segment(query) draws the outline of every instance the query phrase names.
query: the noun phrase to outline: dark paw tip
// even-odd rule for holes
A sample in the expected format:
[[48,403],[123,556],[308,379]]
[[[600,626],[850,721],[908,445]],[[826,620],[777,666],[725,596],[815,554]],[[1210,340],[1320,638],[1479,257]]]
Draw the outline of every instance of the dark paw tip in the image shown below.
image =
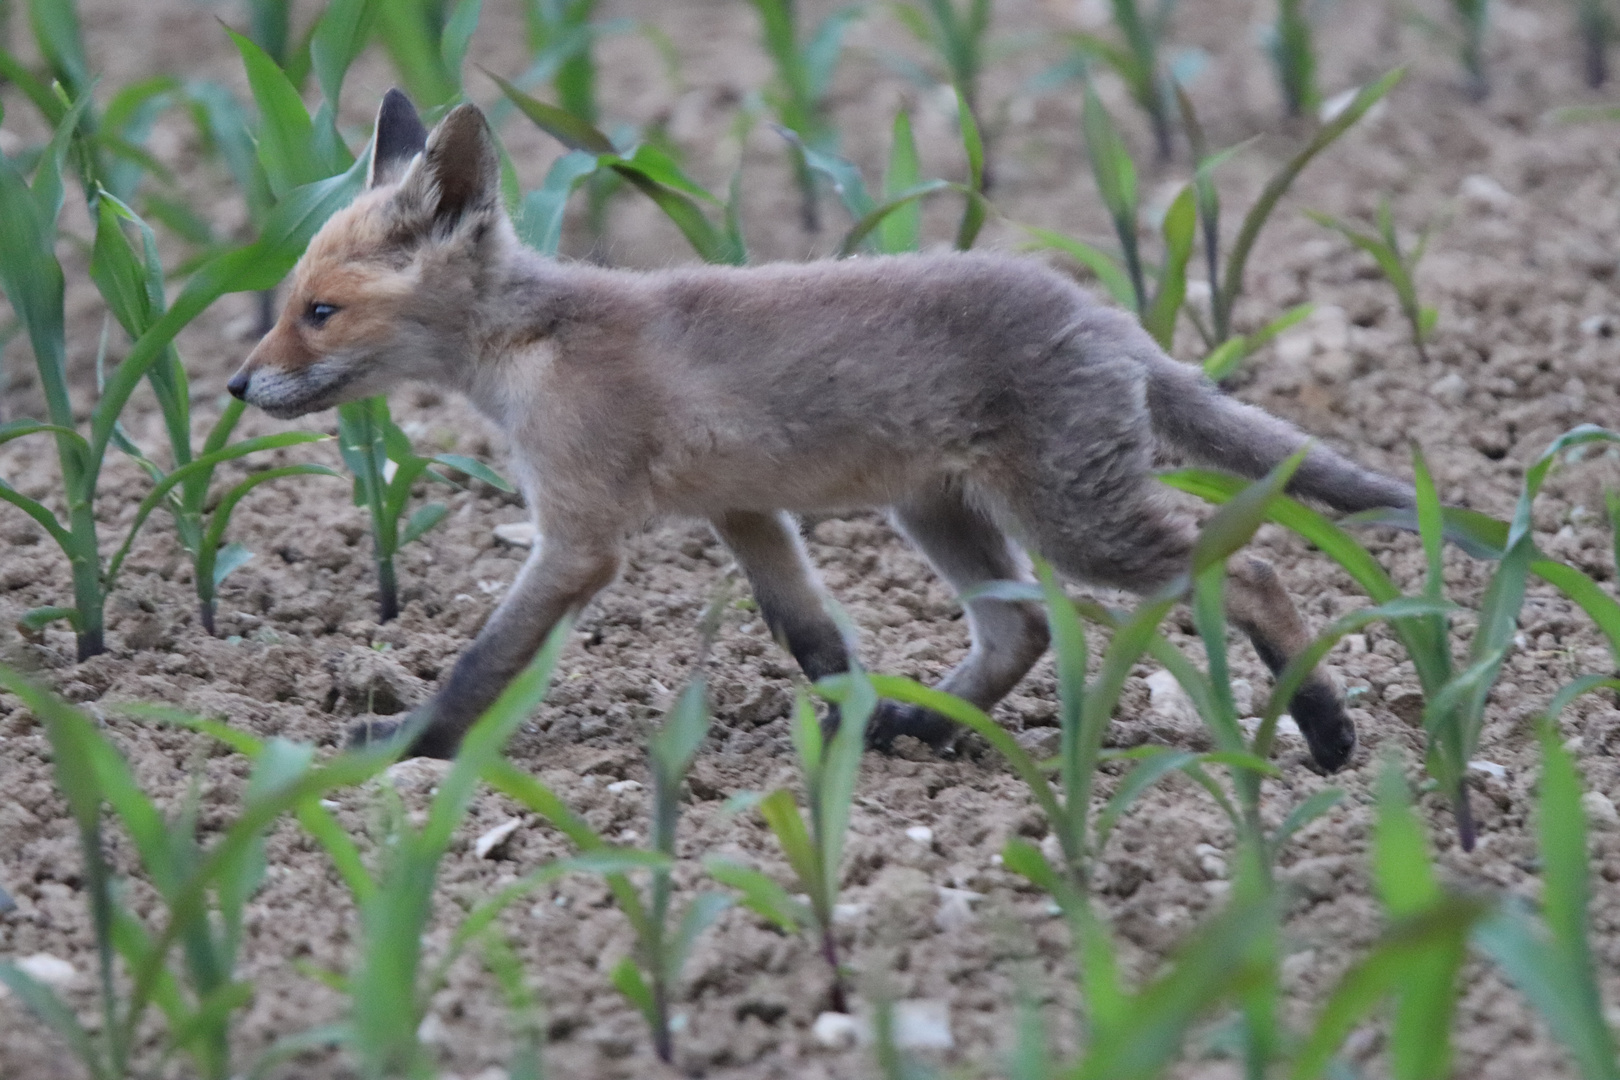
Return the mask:
[[950,743],[956,733],[956,726],[945,717],[921,707],[882,700],[871,717],[866,730],[866,741],[870,748],[887,751],[892,747],[895,740],[902,736],[911,736],[938,751]]
[[361,749],[386,743],[395,738],[403,725],[399,720],[373,720],[360,721],[350,727],[346,744],[347,749]]
[[1326,773],[1336,772],[1348,762],[1356,746],[1355,727],[1333,689],[1323,681],[1305,684],[1290,701],[1290,711],[1306,740],[1315,764]]

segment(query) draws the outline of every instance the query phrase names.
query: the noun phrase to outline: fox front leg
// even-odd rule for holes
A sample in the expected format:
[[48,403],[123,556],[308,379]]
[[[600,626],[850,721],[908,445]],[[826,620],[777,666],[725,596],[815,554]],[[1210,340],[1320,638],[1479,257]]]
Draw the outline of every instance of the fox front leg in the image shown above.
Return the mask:
[[528,558],[509,590],[467,650],[457,660],[449,676],[434,697],[401,721],[368,721],[357,725],[351,735],[351,745],[377,742],[410,730],[415,733],[405,756],[453,757],[465,733],[534,656],[555,625],[565,616],[576,613],[616,576],[622,558],[615,544],[596,542],[572,542],[550,535]]

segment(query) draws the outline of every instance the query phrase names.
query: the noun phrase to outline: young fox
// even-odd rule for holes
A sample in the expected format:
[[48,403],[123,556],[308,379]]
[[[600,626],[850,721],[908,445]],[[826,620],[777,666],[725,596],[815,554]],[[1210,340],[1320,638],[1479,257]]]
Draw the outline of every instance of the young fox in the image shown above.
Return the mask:
[[[1030,580],[1022,546],[1038,552],[1069,577],[1149,593],[1186,571],[1194,526],[1172,510],[1151,469],[1157,445],[1254,479],[1307,443],[1295,427],[1223,395],[1196,370],[1168,358],[1128,315],[1099,306],[1069,280],[1035,262],[986,254],[938,254],[734,268],[623,272],[553,261],[520,245],[500,202],[498,157],[483,114],[470,104],[454,109],[430,135],[399,90],[382,100],[367,192],[323,226],[294,272],[281,318],[228,384],[233,395],[285,419],[423,380],[462,391],[510,437],[514,465],[543,540],[437,695],[409,720],[416,754],[450,756],[470,725],[535,653],[552,626],[615,579],[626,538],[660,514],[706,517],[748,576],[765,621],[812,680],[847,669],[850,648],[824,607],[791,514],[886,506],[898,527],[960,593],[995,580]],[[1020,680],[1049,644],[1039,605],[983,596],[966,601],[971,651],[938,685],[988,710]],[[1228,611],[1274,672],[1305,647],[1310,635],[1268,563],[1238,557],[1229,568]],[[1314,445],[1292,480],[1291,491],[1343,511],[1412,504],[1409,488]],[[1354,729],[1329,681],[1313,673],[1290,707],[1320,767],[1340,768],[1355,747]],[[886,703],[868,727],[874,745],[908,733],[938,747],[951,736],[951,723],[922,709]],[[377,723],[358,734],[375,738],[402,725]]]

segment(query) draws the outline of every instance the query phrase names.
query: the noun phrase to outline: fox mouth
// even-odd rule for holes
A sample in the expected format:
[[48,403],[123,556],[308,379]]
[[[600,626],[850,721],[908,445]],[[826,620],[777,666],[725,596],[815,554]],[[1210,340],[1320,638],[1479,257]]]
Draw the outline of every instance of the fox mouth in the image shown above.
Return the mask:
[[359,376],[360,372],[351,365],[336,366],[323,361],[319,361],[295,374],[260,369],[252,374],[243,397],[245,401],[277,419],[291,419],[340,404],[343,390]]

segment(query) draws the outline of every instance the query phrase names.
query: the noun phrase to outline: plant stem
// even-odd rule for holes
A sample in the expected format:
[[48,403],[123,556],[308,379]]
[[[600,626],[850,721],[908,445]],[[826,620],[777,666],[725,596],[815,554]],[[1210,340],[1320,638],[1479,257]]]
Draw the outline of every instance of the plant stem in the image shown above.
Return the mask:
[[70,559],[77,615],[75,626],[77,641],[77,657],[80,662],[105,652],[104,629],[104,610],[105,596],[93,508],[87,499],[74,502],[70,509],[71,534],[76,548]]
[[215,606],[212,599],[200,599],[198,604],[199,620],[200,624],[210,636],[217,636],[215,621]]
[[822,928],[822,955],[832,974],[832,983],[830,991],[830,1004],[834,1012],[847,1014],[851,1011],[839,963],[831,922]]
[[397,580],[392,556],[381,556],[380,549],[377,561],[378,573],[378,584],[379,622],[386,623],[396,618],[399,612]]

